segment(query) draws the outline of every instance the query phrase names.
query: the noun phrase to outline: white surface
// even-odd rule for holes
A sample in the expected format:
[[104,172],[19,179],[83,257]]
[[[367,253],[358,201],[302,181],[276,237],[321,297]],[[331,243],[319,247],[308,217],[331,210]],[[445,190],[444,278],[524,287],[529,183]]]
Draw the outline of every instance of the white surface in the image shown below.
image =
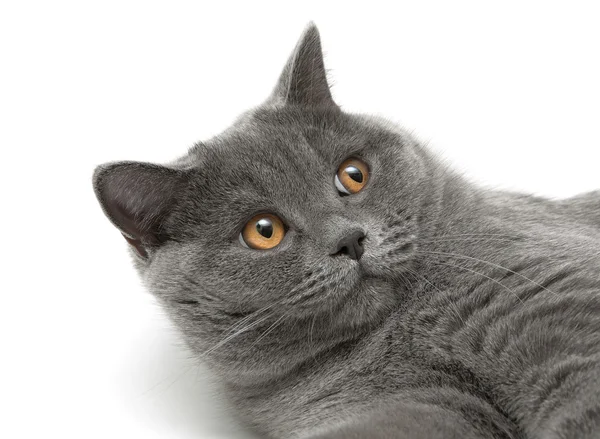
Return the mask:
[[272,3],[170,2],[40,2],[2,2],[0,10],[0,121],[2,225],[3,239],[0,317],[1,347],[0,438],[54,437],[71,438],[234,437],[235,427],[216,402],[205,371],[188,367],[186,356],[149,295],[142,290],[126,254],[124,241],[103,217],[91,190],[90,179],[94,165],[118,159],[165,161],[184,153],[187,147],[224,129],[239,112],[264,100],[307,21],[315,20],[321,31],[336,100],[348,110],[377,113],[399,121],[479,182],[555,196],[566,196],[600,187],[598,164],[600,145],[600,13],[595,3],[503,2],[493,6],[486,2],[394,2],[394,7],[371,1],[354,6],[347,2]]

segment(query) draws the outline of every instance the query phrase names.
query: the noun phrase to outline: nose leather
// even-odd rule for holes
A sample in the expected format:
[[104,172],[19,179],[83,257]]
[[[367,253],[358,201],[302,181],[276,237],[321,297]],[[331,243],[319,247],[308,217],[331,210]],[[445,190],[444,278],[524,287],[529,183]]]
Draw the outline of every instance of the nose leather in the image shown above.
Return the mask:
[[341,255],[348,255],[351,259],[359,261],[364,252],[364,249],[362,244],[362,240],[366,235],[361,231],[353,231],[339,240],[334,249],[331,253],[332,256]]

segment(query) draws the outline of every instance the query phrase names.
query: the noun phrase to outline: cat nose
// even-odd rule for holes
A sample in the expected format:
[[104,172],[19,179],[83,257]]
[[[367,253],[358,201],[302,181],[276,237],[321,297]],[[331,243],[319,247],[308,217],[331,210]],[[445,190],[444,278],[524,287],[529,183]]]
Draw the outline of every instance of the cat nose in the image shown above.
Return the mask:
[[332,256],[341,255],[347,255],[352,259],[358,261],[364,253],[363,242],[365,235],[362,231],[353,231],[339,240],[333,251],[331,254]]

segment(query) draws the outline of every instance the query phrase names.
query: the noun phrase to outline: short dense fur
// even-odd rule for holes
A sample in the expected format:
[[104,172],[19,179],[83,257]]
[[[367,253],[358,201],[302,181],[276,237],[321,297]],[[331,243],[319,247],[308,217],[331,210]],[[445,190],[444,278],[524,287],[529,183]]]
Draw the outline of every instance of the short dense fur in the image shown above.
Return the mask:
[[[224,133],[191,149],[186,156],[166,166],[129,162],[99,166],[94,177],[95,190],[106,214],[130,242],[140,275],[183,334],[190,348],[217,373],[244,421],[262,436],[282,438],[485,438],[535,438],[600,437],[600,191],[561,201],[479,189],[441,164],[414,138],[383,120],[343,112],[333,101],[327,85],[317,30],[311,24],[300,41],[269,100],[243,115]],[[289,229],[281,245],[261,252],[242,246],[237,238],[244,224],[259,211],[279,214]],[[369,165],[371,177],[364,191],[342,198],[333,183],[337,167],[348,157],[359,157]],[[361,261],[329,254],[340,238],[358,230],[366,233]]]

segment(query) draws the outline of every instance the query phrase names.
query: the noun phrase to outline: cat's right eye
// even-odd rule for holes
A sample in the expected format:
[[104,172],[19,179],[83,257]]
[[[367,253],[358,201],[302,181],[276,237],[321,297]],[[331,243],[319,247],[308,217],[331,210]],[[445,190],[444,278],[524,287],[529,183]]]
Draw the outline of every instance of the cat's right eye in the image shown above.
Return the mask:
[[280,218],[271,214],[260,214],[253,217],[244,227],[239,237],[241,244],[252,249],[263,250],[271,249],[275,247],[282,241],[285,234],[285,226]]

